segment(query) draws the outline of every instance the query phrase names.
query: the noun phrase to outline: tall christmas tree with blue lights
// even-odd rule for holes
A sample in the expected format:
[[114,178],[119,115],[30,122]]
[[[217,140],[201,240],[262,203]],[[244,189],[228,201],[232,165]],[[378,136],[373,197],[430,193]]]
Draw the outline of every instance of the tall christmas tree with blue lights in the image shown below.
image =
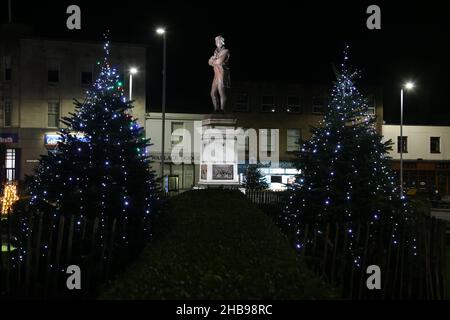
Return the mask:
[[104,46],[105,55],[103,61],[98,63],[100,70],[98,78],[86,95],[84,102],[75,101],[76,111],[61,121],[66,125],[59,131],[60,139],[55,150],[42,157],[29,186],[31,197],[31,204],[48,211],[56,217],[62,215],[74,215],[79,218],[88,217],[99,217],[101,226],[106,217],[134,221],[148,217],[152,212],[156,191],[156,186],[148,155],[149,140],[145,138],[144,129],[130,113],[133,107],[124,92],[123,83],[118,72],[109,64],[110,44],[107,40]]
[[407,212],[406,203],[399,195],[398,184],[389,168],[387,152],[391,149],[391,142],[382,142],[382,136],[376,131],[375,117],[369,115],[367,99],[356,89],[355,80],[360,73],[351,70],[348,65],[348,47],[346,47],[342,64],[340,66],[322,122],[318,127],[312,129],[312,138],[302,144],[298,159],[301,172],[297,181],[298,185],[294,190],[281,217],[282,224],[299,232],[304,224],[317,225],[328,223],[336,223],[388,221],[399,221],[405,217]]

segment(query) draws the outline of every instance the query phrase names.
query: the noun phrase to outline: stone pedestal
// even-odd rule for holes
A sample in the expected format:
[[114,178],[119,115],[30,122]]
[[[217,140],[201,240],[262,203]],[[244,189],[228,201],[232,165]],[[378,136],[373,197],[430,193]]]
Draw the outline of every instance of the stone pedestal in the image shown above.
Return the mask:
[[238,162],[238,157],[237,140],[234,133],[236,128],[236,119],[232,115],[222,114],[211,114],[204,117],[202,124],[201,148],[200,157],[200,175],[199,184],[208,187],[239,187]]

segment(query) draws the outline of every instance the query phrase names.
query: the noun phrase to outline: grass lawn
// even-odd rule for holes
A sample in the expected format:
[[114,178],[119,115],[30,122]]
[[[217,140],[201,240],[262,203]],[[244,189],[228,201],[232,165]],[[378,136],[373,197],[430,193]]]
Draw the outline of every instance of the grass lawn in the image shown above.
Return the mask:
[[329,299],[338,297],[336,292],[307,270],[287,241],[270,218],[253,205],[238,191],[218,190],[197,190],[184,193],[170,200],[166,209],[156,220],[154,227],[154,239],[147,247],[140,258],[115,280],[104,288],[100,298],[105,299]]

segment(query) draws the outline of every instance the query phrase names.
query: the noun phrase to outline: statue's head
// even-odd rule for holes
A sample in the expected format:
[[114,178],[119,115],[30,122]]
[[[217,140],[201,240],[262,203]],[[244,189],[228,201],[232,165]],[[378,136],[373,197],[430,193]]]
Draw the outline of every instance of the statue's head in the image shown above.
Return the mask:
[[225,44],[225,40],[222,36],[218,35],[220,36],[215,37],[215,41],[217,48],[220,48],[224,46]]

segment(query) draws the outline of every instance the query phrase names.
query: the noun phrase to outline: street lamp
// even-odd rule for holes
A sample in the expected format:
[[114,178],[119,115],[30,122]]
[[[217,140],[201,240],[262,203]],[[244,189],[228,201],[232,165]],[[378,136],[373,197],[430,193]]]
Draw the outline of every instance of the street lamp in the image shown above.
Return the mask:
[[8,21],[10,25],[12,23],[12,19],[11,0],[8,0]]
[[410,90],[414,88],[414,83],[412,82],[407,82],[405,85],[405,89]]
[[131,102],[132,98],[132,91],[133,79],[133,75],[137,74],[138,70],[137,68],[133,67],[129,69],[130,78],[129,79],[129,99]]
[[413,82],[409,81],[404,84],[400,91],[400,109],[401,114],[400,125],[400,197],[403,197],[403,99],[403,93],[404,89],[407,90],[412,90],[415,86]]
[[166,32],[165,28],[160,27],[156,29],[156,33],[161,36],[162,36],[163,40],[163,56],[162,79],[162,136],[161,159],[161,171],[162,187],[163,192],[164,190],[164,171],[165,155],[164,157],[165,149],[165,119],[166,97]]

